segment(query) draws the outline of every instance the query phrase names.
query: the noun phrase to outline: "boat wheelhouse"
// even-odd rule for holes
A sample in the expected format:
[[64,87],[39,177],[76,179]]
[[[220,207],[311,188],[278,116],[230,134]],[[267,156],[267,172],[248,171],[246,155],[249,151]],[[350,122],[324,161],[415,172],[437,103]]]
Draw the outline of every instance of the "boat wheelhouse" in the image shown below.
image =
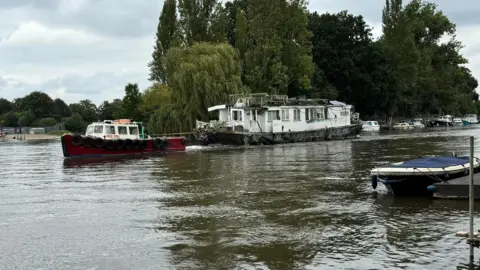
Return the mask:
[[142,122],[135,122],[128,119],[121,119],[117,120],[105,120],[101,122],[95,122],[87,126],[85,136],[99,137],[107,140],[116,139],[145,139],[145,130]]
[[445,116],[441,116],[435,119],[430,121],[428,124],[428,126],[432,127],[441,126],[453,126],[453,117],[450,115],[443,115]]
[[142,154],[149,154],[179,151],[184,151],[186,146],[186,137],[157,137],[153,138],[145,134],[143,123],[132,121],[128,119],[120,119],[118,120],[105,120],[101,122],[95,122],[88,125],[84,135],[76,134],[64,134],[61,138],[62,146],[64,157],[68,158],[75,157],[98,157]]
[[263,93],[244,95],[230,95],[228,103],[207,108],[209,112],[217,112],[218,120],[207,122],[197,121],[196,133],[203,139],[207,139],[211,143],[216,143],[240,145],[247,144],[266,144],[287,143],[343,138],[358,135],[361,129],[361,123],[352,123],[351,119],[352,113],[352,106],[341,102],[321,99],[289,98],[285,95],[270,95]]

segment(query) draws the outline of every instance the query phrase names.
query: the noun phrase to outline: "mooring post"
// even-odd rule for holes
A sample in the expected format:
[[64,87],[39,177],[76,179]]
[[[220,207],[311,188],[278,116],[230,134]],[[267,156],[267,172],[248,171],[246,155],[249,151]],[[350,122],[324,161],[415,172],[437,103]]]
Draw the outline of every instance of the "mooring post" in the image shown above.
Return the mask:
[[469,159],[470,163],[469,174],[469,224],[470,222],[469,230],[470,261],[473,262],[474,256],[474,247],[473,243],[474,239],[474,218],[473,220],[474,214],[474,161],[473,163],[474,157],[474,137],[470,135],[470,155]]

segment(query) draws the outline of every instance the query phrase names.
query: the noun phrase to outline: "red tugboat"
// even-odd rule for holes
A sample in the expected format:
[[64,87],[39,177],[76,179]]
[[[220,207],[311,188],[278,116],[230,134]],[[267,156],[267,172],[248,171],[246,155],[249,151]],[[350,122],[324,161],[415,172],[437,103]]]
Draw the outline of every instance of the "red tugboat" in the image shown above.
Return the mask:
[[99,157],[151,154],[169,152],[184,151],[186,147],[186,137],[175,137],[153,138],[145,135],[143,123],[139,122],[134,122],[129,119],[121,119],[117,120],[105,120],[102,122],[96,122],[87,126],[85,135],[71,134],[66,134],[62,135],[61,140],[64,158]]

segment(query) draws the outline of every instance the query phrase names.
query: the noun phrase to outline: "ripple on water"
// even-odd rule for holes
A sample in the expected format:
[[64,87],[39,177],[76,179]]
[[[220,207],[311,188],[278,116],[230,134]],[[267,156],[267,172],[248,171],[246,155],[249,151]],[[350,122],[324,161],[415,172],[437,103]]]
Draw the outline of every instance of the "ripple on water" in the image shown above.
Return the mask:
[[455,231],[467,229],[468,202],[393,198],[382,185],[372,192],[368,171],[371,167],[419,156],[443,154],[449,151],[468,152],[468,135],[476,133],[475,129],[452,131],[418,132],[413,136],[406,133],[364,136],[357,140],[323,142],[261,147],[189,147],[186,152],[162,157],[95,162],[75,165],[64,164],[59,143],[16,144],[0,143],[0,240],[0,264],[6,268],[83,269],[87,268],[138,269],[180,268],[191,269],[450,269],[454,267],[465,269],[468,249],[463,240],[453,236]]

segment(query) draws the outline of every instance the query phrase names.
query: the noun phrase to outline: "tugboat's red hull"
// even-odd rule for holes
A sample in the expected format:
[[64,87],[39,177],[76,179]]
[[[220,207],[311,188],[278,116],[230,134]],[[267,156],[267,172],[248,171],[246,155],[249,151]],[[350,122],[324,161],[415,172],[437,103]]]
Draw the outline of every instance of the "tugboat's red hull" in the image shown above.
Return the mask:
[[69,158],[94,157],[122,156],[133,155],[138,155],[157,154],[171,152],[185,151],[186,138],[182,137],[157,138],[141,140],[106,140],[99,138],[87,137],[78,135],[66,134],[61,137],[63,153],[64,157]]

